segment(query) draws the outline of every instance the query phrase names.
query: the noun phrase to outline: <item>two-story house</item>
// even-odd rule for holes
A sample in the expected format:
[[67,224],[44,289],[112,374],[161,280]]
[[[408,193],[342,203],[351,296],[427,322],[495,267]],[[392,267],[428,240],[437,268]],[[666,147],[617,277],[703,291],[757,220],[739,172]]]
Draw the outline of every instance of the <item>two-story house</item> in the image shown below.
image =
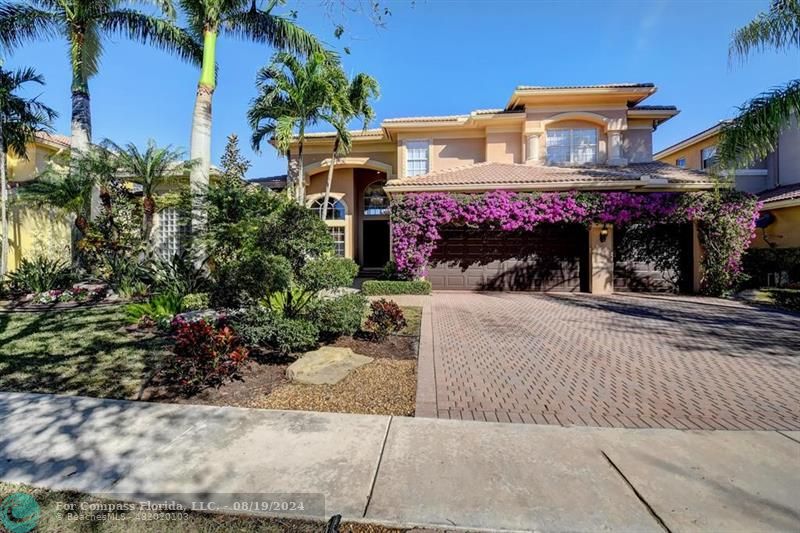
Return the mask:
[[[762,214],[752,247],[800,248],[800,128],[796,121],[780,135],[775,150],[764,159],[742,169],[736,169],[733,181],[736,189],[756,194],[763,203]],[[707,171],[713,166],[722,123],[691,136],[654,154],[654,159],[683,168]]]
[[[693,191],[713,188],[713,183],[705,174],[653,161],[652,134],[657,126],[679,113],[675,106],[654,106],[641,103],[657,91],[651,82],[584,86],[517,86],[504,108],[477,110],[463,115],[392,118],[383,121],[379,128],[353,132],[353,146],[350,155],[335,160],[327,222],[341,255],[352,258],[366,271],[382,268],[390,258],[389,197],[407,192],[434,191],[477,193],[496,190],[529,191]],[[491,279],[512,266],[535,258],[551,265],[548,275],[522,289],[606,291],[631,285],[619,272],[631,271],[646,278],[653,277],[645,265],[624,269],[614,263],[610,250],[603,266],[589,260],[597,255],[596,247],[614,247],[604,228],[602,244],[581,228],[552,227],[531,235],[513,236],[469,228],[452,228],[439,242],[426,274],[436,289],[469,289],[489,286]],[[304,137],[303,176],[298,176],[296,159],[289,161],[289,181],[302,186],[305,204],[321,211],[333,139],[332,133],[313,133]],[[605,277],[601,287],[592,283],[599,269]],[[696,246],[696,237],[687,236],[688,255]],[[698,253],[694,253],[693,266],[696,271]],[[296,141],[289,153],[297,154]]]

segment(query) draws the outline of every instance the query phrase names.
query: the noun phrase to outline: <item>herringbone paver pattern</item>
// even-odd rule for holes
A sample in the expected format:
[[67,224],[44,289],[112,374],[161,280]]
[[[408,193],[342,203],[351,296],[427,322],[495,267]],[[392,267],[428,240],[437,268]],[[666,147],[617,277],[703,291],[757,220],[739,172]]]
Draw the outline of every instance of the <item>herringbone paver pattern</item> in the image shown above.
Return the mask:
[[607,297],[568,295],[440,293],[432,297],[433,364],[437,415],[443,417],[507,422],[618,427],[657,427],[688,429],[800,430],[800,316],[710,299],[614,295]]

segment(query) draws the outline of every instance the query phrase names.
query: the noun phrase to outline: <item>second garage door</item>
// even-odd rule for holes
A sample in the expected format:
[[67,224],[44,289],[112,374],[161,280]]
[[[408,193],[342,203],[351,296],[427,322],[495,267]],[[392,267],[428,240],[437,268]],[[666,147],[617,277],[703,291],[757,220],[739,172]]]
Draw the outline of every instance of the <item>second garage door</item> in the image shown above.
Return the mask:
[[585,228],[579,225],[543,225],[530,232],[514,232],[469,228],[442,228],[442,236],[432,256],[428,271],[428,277],[434,290],[499,290],[522,291],[580,291],[587,284],[582,275],[585,268],[587,245],[587,234]]

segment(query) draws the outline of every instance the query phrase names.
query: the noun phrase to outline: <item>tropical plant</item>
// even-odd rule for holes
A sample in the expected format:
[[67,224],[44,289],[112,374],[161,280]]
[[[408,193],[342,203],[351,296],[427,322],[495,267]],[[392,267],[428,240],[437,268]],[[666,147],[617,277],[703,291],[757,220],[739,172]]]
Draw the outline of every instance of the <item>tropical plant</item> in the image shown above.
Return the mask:
[[49,131],[51,122],[57,115],[55,111],[34,98],[26,98],[16,93],[29,84],[44,85],[44,78],[31,68],[10,71],[0,67],[0,223],[2,235],[2,242],[0,246],[0,280],[7,273],[7,267],[9,242],[8,215],[7,157],[9,150],[19,157],[27,158],[26,144],[31,141],[37,131]]
[[332,339],[344,335],[352,335],[358,331],[367,305],[367,299],[362,293],[352,293],[330,298],[320,298],[304,316],[319,329],[320,335],[326,339]]
[[286,289],[274,292],[269,299],[269,305],[276,313],[289,318],[295,318],[306,312],[308,308],[312,307],[322,291],[334,291],[343,287],[349,287],[358,271],[358,266],[350,259],[333,256],[327,256],[307,261],[300,270],[295,271],[292,282]]
[[[800,116],[800,79],[795,79],[780,87],[775,87],[740,106],[737,117],[723,124],[717,152],[718,164],[722,169],[732,169],[765,157],[774,150],[782,130],[789,126],[794,117]],[[768,11],[760,13],[756,18],[733,34],[729,49],[729,58],[743,61],[753,52],[771,49],[782,51],[800,48],[800,0],[772,0]]]
[[173,325],[176,339],[172,357],[168,362],[165,372],[168,378],[175,382],[187,393],[195,392],[207,386],[220,386],[226,381],[234,378],[247,361],[249,354],[236,333],[228,326],[216,326],[204,320],[200,320],[189,322],[177,320]]
[[223,178],[231,181],[240,186],[244,184],[246,174],[252,165],[250,161],[240,154],[239,141],[237,134],[230,134],[227,139],[226,145],[221,160],[221,166]]
[[348,82],[343,73],[334,79],[345,80],[337,86],[338,90],[328,118],[335,130],[335,136],[327,176],[322,215],[323,220],[327,219],[333,175],[337,157],[347,155],[352,147],[352,140],[348,125],[353,119],[361,119],[363,130],[367,129],[370,121],[374,118],[374,111],[370,104],[370,100],[379,97],[379,87],[377,81],[367,74],[359,73]]
[[204,292],[202,293],[190,293],[183,297],[182,302],[182,311],[196,311],[208,309],[210,304],[209,294]]
[[39,256],[32,259],[23,258],[19,266],[15,271],[8,274],[9,285],[12,293],[39,293],[49,291],[53,289],[60,289],[70,286],[74,282],[73,275],[68,265],[64,260],[52,259],[43,256]]
[[284,354],[306,351],[313,348],[317,345],[320,332],[315,324],[305,319],[294,319],[285,317],[268,308],[253,306],[231,316],[230,323],[248,345],[272,349]]
[[[278,151],[289,159],[289,176],[286,190],[297,199],[301,201],[304,195],[303,186],[304,167],[303,152],[307,128],[323,120],[334,123],[330,113],[340,93],[340,87],[347,82],[337,58],[331,54],[319,51],[309,55],[306,61],[288,52],[279,52],[274,55],[270,64],[260,70],[257,76],[256,86],[258,94],[251,103],[247,116],[252,130],[252,146],[257,152],[265,138],[269,137]],[[295,159],[290,152],[291,143],[296,140],[299,145]]]
[[149,277],[152,281],[155,292],[176,294],[182,297],[192,293],[198,293],[207,290],[210,283],[203,263],[197,264],[186,251],[175,255],[169,260],[157,258],[148,265]]
[[182,296],[170,293],[166,293],[153,296],[149,301],[142,303],[132,303],[127,305],[125,309],[126,315],[130,322],[136,324],[145,319],[149,319],[153,321],[161,327],[166,327],[175,316],[182,311]]
[[145,243],[149,243],[152,230],[154,217],[157,207],[155,196],[158,187],[170,182],[191,168],[191,162],[185,161],[185,154],[183,150],[173,148],[172,146],[158,147],[154,140],[150,139],[144,150],[140,150],[134,143],[129,143],[122,147],[110,141],[106,141],[106,147],[110,148],[115,154],[118,171],[123,175],[125,179],[141,186],[142,190],[143,223],[142,228],[142,238]]
[[85,152],[89,149],[91,141],[91,121],[89,87],[89,80],[97,73],[104,39],[113,36],[122,36],[172,52],[185,60],[199,64],[202,56],[201,48],[191,35],[173,24],[175,13],[170,0],[154,0],[150,3],[168,18],[149,15],[132,8],[134,3],[123,0],[32,0],[28,2],[5,2],[0,5],[0,44],[13,48],[34,40],[50,40],[58,38],[66,38],[69,54],[72,77],[72,129],[71,146],[74,151]]
[[377,342],[382,342],[388,335],[402,331],[407,325],[402,309],[393,301],[383,299],[371,302],[370,309],[370,313],[365,323],[365,330],[370,333],[372,338]]
[[[298,26],[292,21],[272,12],[280,0],[268,0],[264,9],[259,9],[257,0],[180,0],[180,5],[188,20],[189,28],[193,35],[202,40],[202,69],[197,89],[192,121],[190,148],[190,158],[199,163],[192,168],[190,175],[190,187],[195,196],[204,194],[209,184],[211,148],[212,100],[216,84],[216,42],[220,33],[242,38],[255,42],[267,44],[277,49],[301,53],[309,53],[321,50],[321,46],[315,37]],[[196,201],[191,224],[204,226],[204,217],[201,206]]]

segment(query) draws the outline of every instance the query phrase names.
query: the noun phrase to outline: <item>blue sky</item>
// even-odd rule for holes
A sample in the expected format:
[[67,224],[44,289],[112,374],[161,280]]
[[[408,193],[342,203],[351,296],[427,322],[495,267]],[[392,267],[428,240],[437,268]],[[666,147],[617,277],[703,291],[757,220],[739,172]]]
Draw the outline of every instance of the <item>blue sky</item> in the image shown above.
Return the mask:
[[[464,113],[474,109],[504,106],[516,84],[553,85],[625,82],[654,82],[660,90],[645,103],[677,105],[682,112],[658,129],[653,138],[658,150],[735,113],[735,107],[762,90],[800,76],[800,53],[780,54],[772,52],[754,55],[745,65],[728,66],[727,47],[731,32],[768,6],[768,0],[738,1],[693,0],[567,1],[558,2],[450,0],[384,1],[392,12],[384,28],[376,28],[366,17],[350,13],[344,20],[347,32],[339,42],[332,35],[337,16],[324,12],[319,1],[290,2],[285,8],[299,11],[299,23],[335,47],[350,46],[352,54],[343,56],[348,73],[365,72],[379,79],[383,96],[376,102],[377,120],[397,116]],[[199,71],[160,51],[118,39],[106,44],[100,72],[91,82],[94,139],[110,138],[117,142],[144,143],[148,138],[188,149],[191,115]],[[268,61],[272,51],[265,47],[222,38],[218,45],[219,77],[214,102],[212,159],[218,163],[228,134],[236,132],[253,164],[249,177],[285,173],[285,162],[268,146],[258,155],[251,152],[245,112],[254,92],[254,72]],[[58,41],[32,44],[6,58],[7,67],[33,66],[48,79],[40,98],[60,112],[57,130],[69,134],[69,70],[65,43]]]

